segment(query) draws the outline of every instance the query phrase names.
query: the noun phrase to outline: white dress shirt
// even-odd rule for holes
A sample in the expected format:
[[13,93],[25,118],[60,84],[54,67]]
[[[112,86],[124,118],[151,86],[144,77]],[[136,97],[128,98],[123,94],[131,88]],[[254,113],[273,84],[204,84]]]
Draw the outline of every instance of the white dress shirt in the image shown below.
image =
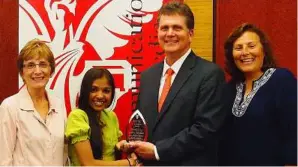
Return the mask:
[[26,85],[16,94],[4,100],[0,107],[0,165],[9,166],[7,165],[22,166],[31,166],[35,165],[42,166],[60,166],[64,165],[65,156],[64,151],[64,134],[66,115],[66,111],[62,102],[47,91],[47,94],[49,102],[49,110],[45,121],[36,110],[29,94]]
[[174,73],[171,78],[171,84],[172,84],[178,73],[183,63],[189,54],[190,54],[191,50],[190,48],[185,54],[181,57],[171,66],[169,66],[166,62],[166,58],[164,59],[164,63],[162,75],[160,82],[159,93],[158,100],[160,97],[162,92],[163,86],[165,82],[166,76],[166,72],[170,67],[174,72]]

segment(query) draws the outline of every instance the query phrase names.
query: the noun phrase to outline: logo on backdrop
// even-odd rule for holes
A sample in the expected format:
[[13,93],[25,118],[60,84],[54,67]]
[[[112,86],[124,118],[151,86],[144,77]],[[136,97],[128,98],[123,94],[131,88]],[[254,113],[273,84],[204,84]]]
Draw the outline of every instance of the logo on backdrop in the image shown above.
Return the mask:
[[[65,101],[65,105],[68,112],[75,106],[82,78],[87,70],[92,67],[104,67],[110,70],[116,81],[116,96],[117,104],[112,107],[119,117],[129,117],[134,107],[138,91],[140,72],[154,63],[162,60],[163,56],[163,52],[158,46],[156,32],[156,22],[157,12],[163,3],[162,0],[60,0],[19,0],[19,51],[30,39],[37,38],[48,42],[55,56],[56,68],[55,73],[50,80],[47,87],[52,90],[61,98]],[[23,85],[22,80],[19,78],[19,87]]]

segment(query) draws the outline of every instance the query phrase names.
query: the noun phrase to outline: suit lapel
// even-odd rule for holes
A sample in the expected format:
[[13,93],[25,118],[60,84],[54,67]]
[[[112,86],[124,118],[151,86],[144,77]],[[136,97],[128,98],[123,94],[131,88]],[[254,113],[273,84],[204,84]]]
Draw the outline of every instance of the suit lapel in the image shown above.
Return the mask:
[[174,99],[177,95],[179,91],[183,86],[184,84],[192,74],[193,70],[192,70],[195,65],[195,56],[193,52],[191,52],[185,60],[180,69],[174,81],[166,98],[158,117],[155,125],[153,129],[153,132],[156,127],[158,123],[164,116],[167,111],[168,113],[168,109],[170,105]]
[[147,99],[152,99],[151,103],[153,104],[151,105],[154,109],[154,113],[158,113],[158,98],[160,83],[160,79],[162,74],[163,68],[163,63],[161,63],[156,69],[156,71],[154,73],[157,75],[152,76],[150,83],[150,87],[152,87],[152,96],[154,97],[150,97]]

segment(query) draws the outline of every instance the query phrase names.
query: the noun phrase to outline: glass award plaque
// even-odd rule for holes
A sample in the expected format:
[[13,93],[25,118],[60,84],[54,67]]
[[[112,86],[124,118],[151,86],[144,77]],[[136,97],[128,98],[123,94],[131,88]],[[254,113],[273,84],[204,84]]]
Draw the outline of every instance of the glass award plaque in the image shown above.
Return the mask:
[[146,124],[145,120],[143,116],[139,110],[136,110],[131,116],[129,120],[129,121],[128,125],[126,134],[127,132],[126,138],[127,136],[127,141],[147,141],[148,133],[147,125]]

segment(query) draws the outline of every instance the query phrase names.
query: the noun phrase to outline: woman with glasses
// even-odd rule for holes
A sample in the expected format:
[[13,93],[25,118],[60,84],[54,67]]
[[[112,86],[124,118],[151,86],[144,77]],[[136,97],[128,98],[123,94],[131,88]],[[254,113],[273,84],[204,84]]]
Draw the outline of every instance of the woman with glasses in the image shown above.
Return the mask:
[[45,89],[49,79],[55,70],[55,64],[54,57],[52,52],[45,42],[35,39],[28,42],[21,51],[17,61],[17,67],[24,83],[24,86],[20,89],[18,93],[5,99],[0,106],[0,151],[0,165],[14,165],[29,166],[34,165],[59,166],[64,164],[64,131],[66,116],[66,111],[62,102],[49,91]]

